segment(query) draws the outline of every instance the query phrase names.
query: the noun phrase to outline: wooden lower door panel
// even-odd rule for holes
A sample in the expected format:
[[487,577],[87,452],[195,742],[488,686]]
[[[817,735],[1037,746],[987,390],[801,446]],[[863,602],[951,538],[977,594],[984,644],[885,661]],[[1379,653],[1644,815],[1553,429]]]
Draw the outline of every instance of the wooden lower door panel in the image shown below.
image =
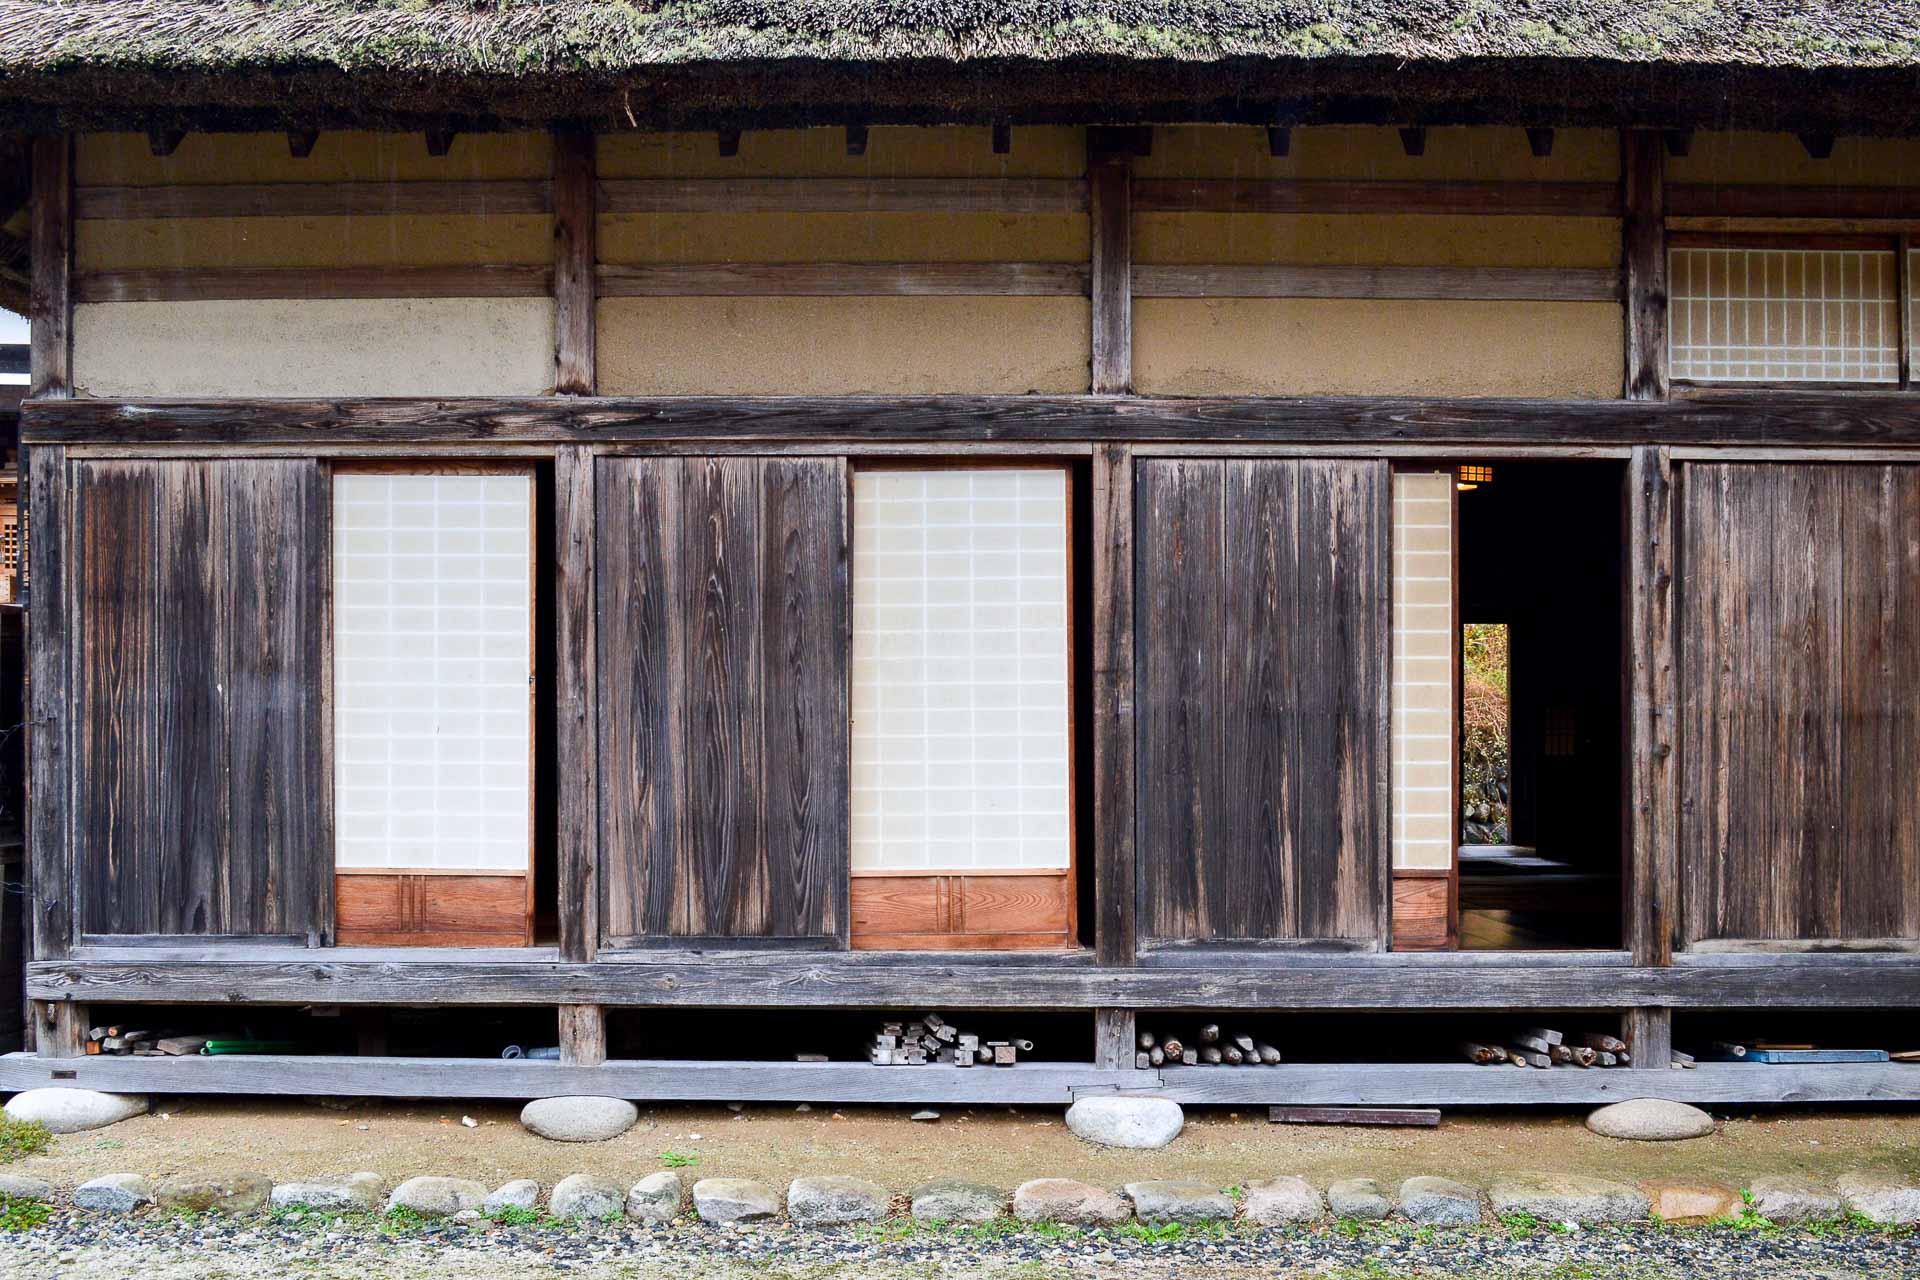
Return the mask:
[[352,873],[334,877],[337,945],[430,946],[524,946],[533,943],[528,877],[524,875],[466,874]]
[[1393,881],[1392,922],[1392,947],[1397,951],[1446,950],[1456,946],[1454,911],[1454,887],[1451,873],[1396,871]]
[[855,949],[951,950],[1064,949],[1074,946],[1074,891],[1069,871],[1043,874],[889,875],[857,876],[852,879],[850,945]]

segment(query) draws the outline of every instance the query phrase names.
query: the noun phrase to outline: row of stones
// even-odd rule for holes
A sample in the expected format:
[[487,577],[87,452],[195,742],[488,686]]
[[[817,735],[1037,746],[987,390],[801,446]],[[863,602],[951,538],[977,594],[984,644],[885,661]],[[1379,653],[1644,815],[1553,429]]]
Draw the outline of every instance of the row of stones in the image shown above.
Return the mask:
[[[1102,1226],[1137,1219],[1152,1224],[1242,1221],[1255,1226],[1307,1225],[1326,1219],[1382,1220],[1395,1215],[1419,1225],[1462,1226],[1481,1222],[1488,1206],[1499,1217],[1524,1214],[1548,1222],[1710,1221],[1739,1215],[1745,1208],[1782,1225],[1833,1219],[1849,1211],[1890,1226],[1920,1224],[1920,1188],[1867,1173],[1845,1174],[1832,1192],[1791,1178],[1756,1178],[1745,1194],[1723,1184],[1657,1180],[1633,1186],[1576,1174],[1515,1174],[1494,1180],[1486,1190],[1431,1175],[1409,1178],[1393,1194],[1372,1178],[1337,1181],[1324,1193],[1298,1176],[1264,1179],[1227,1191],[1195,1181],[1151,1180],[1129,1183],[1118,1192],[1059,1177],[1024,1182],[1011,1196],[1011,1215],[1023,1221]],[[363,1172],[340,1180],[275,1184],[259,1174],[168,1178],[155,1186],[137,1174],[114,1174],[87,1182],[73,1192],[76,1208],[127,1213],[150,1204],[169,1210],[243,1212],[275,1207],[336,1212],[372,1212],[382,1207],[385,1188],[377,1174]],[[786,1218],[800,1226],[838,1226],[880,1221],[890,1213],[889,1193],[870,1181],[838,1174],[795,1178],[782,1199],[770,1186],[744,1178],[701,1178],[690,1187],[693,1210],[707,1224],[726,1225]],[[547,1198],[547,1212],[558,1218],[669,1224],[683,1213],[689,1192],[678,1174],[660,1170],[624,1190],[604,1177],[579,1172],[560,1181]],[[384,1197],[384,1207],[430,1217],[473,1217],[538,1208],[542,1186],[533,1180],[514,1180],[492,1191],[472,1179],[424,1176],[406,1180]],[[909,1212],[920,1221],[983,1222],[1007,1215],[1010,1197],[1002,1190],[962,1180],[939,1180],[912,1191]],[[0,1173],[0,1198],[50,1200],[54,1189],[41,1179]]]

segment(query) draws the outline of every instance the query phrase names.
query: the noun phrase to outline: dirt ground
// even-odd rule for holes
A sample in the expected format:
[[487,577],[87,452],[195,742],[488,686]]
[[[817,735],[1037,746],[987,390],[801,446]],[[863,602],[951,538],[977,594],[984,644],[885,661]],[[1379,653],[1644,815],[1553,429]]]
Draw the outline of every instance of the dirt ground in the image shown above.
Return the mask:
[[1065,1176],[1110,1186],[1146,1177],[1192,1178],[1222,1186],[1279,1174],[1297,1174],[1321,1185],[1351,1175],[1396,1180],[1416,1174],[1439,1174],[1481,1184],[1499,1171],[1554,1169],[1620,1179],[1680,1175],[1740,1182],[1762,1173],[1795,1174],[1826,1182],[1851,1169],[1874,1169],[1920,1179],[1920,1111],[1715,1111],[1726,1122],[1714,1136],[1682,1143],[1630,1143],[1601,1138],[1583,1129],[1581,1112],[1448,1113],[1437,1130],[1272,1125],[1262,1111],[1190,1110],[1185,1132],[1165,1151],[1131,1152],[1096,1149],[1070,1136],[1057,1109],[949,1108],[936,1123],[912,1122],[909,1108],[750,1106],[737,1113],[722,1107],[643,1107],[641,1123],[612,1142],[582,1146],[549,1142],[523,1131],[512,1103],[357,1103],[342,1111],[304,1100],[272,1101],[197,1098],[156,1098],[155,1113],[98,1131],[56,1138],[50,1151],[8,1166],[69,1187],[104,1173],[130,1171],[157,1177],[189,1171],[257,1171],[279,1181],[365,1169],[394,1181],[418,1174],[464,1175],[492,1185],[525,1176],[549,1185],[572,1172],[634,1178],[663,1166],[663,1152],[692,1158],[685,1175],[756,1177],[777,1185],[801,1173],[838,1172],[864,1176],[899,1192],[933,1177],[957,1175],[1008,1187],[1035,1176]]

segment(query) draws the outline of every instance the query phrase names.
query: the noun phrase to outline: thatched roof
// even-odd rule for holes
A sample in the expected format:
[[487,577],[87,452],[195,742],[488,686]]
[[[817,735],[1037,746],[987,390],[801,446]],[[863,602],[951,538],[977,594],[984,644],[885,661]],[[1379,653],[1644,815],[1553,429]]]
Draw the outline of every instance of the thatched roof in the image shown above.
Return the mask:
[[1024,0],[0,0],[0,123],[234,127],[515,123],[567,118],[656,127],[730,127],[805,122],[1116,120],[1379,121],[1742,125],[1836,131],[1920,132],[1920,0]]

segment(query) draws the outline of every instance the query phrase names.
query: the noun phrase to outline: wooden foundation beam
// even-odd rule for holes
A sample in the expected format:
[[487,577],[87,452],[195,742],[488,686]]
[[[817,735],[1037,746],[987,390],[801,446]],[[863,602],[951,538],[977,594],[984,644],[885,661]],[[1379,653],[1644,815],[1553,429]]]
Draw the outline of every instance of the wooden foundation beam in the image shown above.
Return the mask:
[[597,1005],[560,1005],[558,1011],[558,1032],[561,1063],[573,1066],[599,1066],[607,1060],[607,1034],[605,1009]]
[[1672,1010],[1665,1008],[1638,1008],[1626,1012],[1622,1019],[1622,1038],[1628,1042],[1632,1056],[1633,1070],[1669,1070],[1672,1064]]
[[1137,1047],[1137,1024],[1135,1012],[1130,1010],[1102,1008],[1094,1011],[1095,1033],[1094,1060],[1096,1067],[1105,1070],[1133,1069]]

